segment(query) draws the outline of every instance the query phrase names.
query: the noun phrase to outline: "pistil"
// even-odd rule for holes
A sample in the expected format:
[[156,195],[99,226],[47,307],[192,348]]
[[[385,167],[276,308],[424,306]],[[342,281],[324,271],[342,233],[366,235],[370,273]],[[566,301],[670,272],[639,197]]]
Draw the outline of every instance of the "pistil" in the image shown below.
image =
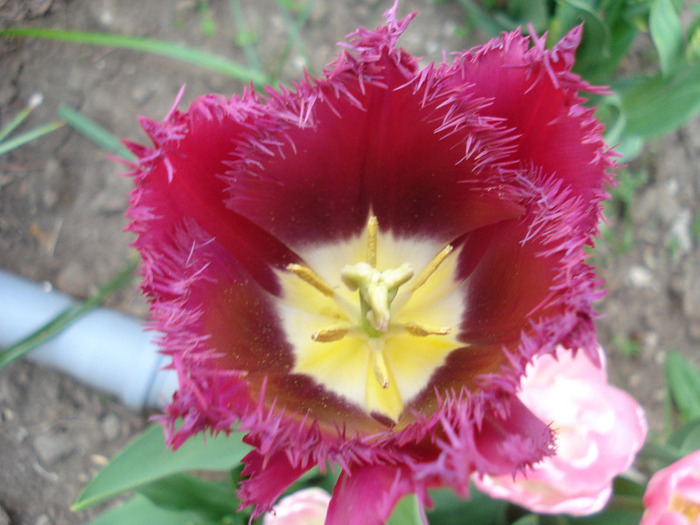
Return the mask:
[[381,271],[364,262],[348,265],[341,270],[341,278],[344,284],[352,291],[359,291],[364,326],[366,318],[372,329],[367,332],[372,337],[377,337],[388,330],[390,319],[390,306],[400,286],[410,280],[413,275],[413,270],[408,263],[402,264],[399,268]]

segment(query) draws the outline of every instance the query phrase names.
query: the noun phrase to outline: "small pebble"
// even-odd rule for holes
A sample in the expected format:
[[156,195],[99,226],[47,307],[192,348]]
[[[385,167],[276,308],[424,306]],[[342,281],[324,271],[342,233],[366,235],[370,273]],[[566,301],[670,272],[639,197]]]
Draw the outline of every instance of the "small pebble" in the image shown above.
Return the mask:
[[630,282],[634,287],[639,288],[643,288],[652,287],[654,279],[653,278],[653,274],[647,269],[642,266],[636,265],[630,268],[628,272],[628,278]]
[[49,516],[46,514],[42,514],[36,519],[35,524],[36,525],[53,525],[53,523]]
[[11,525],[11,522],[9,517],[5,510],[0,505],[0,525]]
[[119,437],[121,433],[121,423],[118,417],[112,411],[102,418],[101,425],[102,432],[106,440],[110,442],[113,441]]
[[75,448],[75,442],[69,435],[52,432],[41,434],[33,438],[33,445],[43,465],[50,465],[62,458],[70,454]]

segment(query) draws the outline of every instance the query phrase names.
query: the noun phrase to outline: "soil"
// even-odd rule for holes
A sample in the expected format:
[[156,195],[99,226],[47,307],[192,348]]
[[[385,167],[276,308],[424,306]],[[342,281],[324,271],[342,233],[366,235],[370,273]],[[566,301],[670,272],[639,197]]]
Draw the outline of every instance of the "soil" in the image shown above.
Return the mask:
[[[693,169],[700,157],[700,119],[650,147],[638,167],[647,173],[624,222],[622,213],[610,218],[618,239],[626,226],[634,233],[630,248],[622,253],[617,244],[602,241],[595,257],[610,292],[598,308],[606,316],[599,321],[600,339],[609,351],[611,381],[628,389],[644,405],[654,432],[663,429],[663,359],[674,348],[700,365],[696,350],[700,337],[700,246],[691,224],[700,211],[700,182]],[[0,157],[0,264],[2,268],[37,281],[48,281],[59,289],[79,297],[86,296],[121,270],[130,256],[129,235],[122,233],[130,181],[119,177],[120,166],[106,158],[104,151],[67,127]],[[120,447],[145,425],[146,415],[130,412],[105,396],[53,371],[23,360],[0,371],[0,525],[84,524],[93,513],[74,514],[69,508],[81,488]],[[33,93],[42,93],[45,102],[32,113],[23,130],[57,119],[59,105],[68,104],[119,136],[144,141],[135,117],[140,114],[159,119],[165,115],[182,84],[188,84],[181,108],[195,97],[208,92],[242,92],[243,84],[196,66],[133,51],[18,38],[0,38],[0,127],[19,112]],[[0,27],[35,26],[138,35],[184,43],[245,62],[244,52],[235,45],[236,32],[228,1],[212,0],[207,4],[216,32],[209,36],[195,0],[4,0],[0,0]],[[284,81],[298,77],[305,66],[316,72],[336,54],[335,43],[360,25],[375,27],[388,1],[335,2],[316,0],[302,37],[303,46],[295,44],[280,76]],[[439,61],[443,50],[459,50],[477,42],[479,37],[462,32],[462,13],[456,3],[425,0],[403,0],[400,12],[421,12],[400,44],[414,54]],[[289,29],[273,0],[243,0],[243,12],[263,64],[277,65],[284,51]],[[134,284],[109,300],[109,306],[143,317],[147,309]]]

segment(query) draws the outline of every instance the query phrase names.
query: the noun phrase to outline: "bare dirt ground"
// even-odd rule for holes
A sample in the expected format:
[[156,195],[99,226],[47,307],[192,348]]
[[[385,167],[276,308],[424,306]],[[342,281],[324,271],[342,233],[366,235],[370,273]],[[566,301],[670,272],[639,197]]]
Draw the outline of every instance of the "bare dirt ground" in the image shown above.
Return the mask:
[[[691,224],[700,210],[700,179],[693,173],[700,157],[700,120],[653,146],[640,164],[649,175],[630,208],[634,242],[626,253],[604,244],[596,256],[610,292],[598,309],[607,316],[599,322],[601,340],[610,352],[612,380],[628,389],[645,405],[653,430],[663,428],[663,361],[668,350],[677,349],[700,365],[696,350],[700,337],[700,249]],[[117,176],[121,167],[106,159],[104,151],[66,127],[0,158],[0,267],[38,281],[49,281],[60,290],[83,297],[122,269],[130,253],[129,236],[121,232],[130,182]],[[132,413],[62,374],[22,361],[0,371],[0,525],[84,524],[91,513],[73,514],[68,508],[86,481],[145,424],[144,415]],[[56,119],[59,104],[69,104],[119,136],[143,141],[135,116],[164,117],[182,83],[188,86],[181,108],[200,94],[241,92],[242,84],[195,66],[130,51],[26,39],[0,39],[0,126],[18,112],[32,93],[42,93],[46,101],[32,115],[25,129]],[[244,61],[243,52],[234,45],[235,31],[228,1],[211,0],[210,7],[216,30],[212,37],[203,32],[196,1],[76,0],[0,0],[0,27],[25,25],[140,35],[184,43]],[[305,65],[316,72],[336,54],[335,43],[359,25],[375,26],[389,1],[336,2],[317,0],[302,34],[306,49],[293,48],[281,78],[297,78]],[[421,12],[400,44],[415,55],[440,60],[442,49],[453,50],[469,46],[460,30],[462,14],[454,2],[402,1],[401,13]],[[243,1],[247,25],[259,37],[256,45],[263,64],[277,64],[288,38],[287,28],[273,0]],[[111,300],[110,305],[136,315],[145,315],[146,308],[134,285]],[[625,357],[620,349],[633,341],[640,349],[635,357]]]

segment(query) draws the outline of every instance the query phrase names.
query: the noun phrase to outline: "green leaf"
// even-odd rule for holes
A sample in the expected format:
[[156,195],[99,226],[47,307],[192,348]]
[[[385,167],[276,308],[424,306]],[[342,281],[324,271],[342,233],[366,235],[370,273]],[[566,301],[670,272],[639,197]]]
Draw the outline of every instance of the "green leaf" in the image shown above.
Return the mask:
[[235,433],[228,436],[221,434],[215,437],[196,436],[189,439],[176,452],[166,447],[161,425],[153,425],[122,450],[82,491],[72,508],[78,510],[86,508],[125,492],[170,475],[191,470],[229,470],[239,463],[250,448],[241,442],[241,435]]
[[472,485],[470,489],[470,494],[468,499],[459,498],[451,489],[442,489],[430,491],[430,496],[435,504],[433,509],[428,512],[430,525],[454,525],[454,516],[469,516],[469,525],[506,525],[506,513],[509,503],[503,500],[492,499],[485,494],[480,492]]
[[64,30],[45,28],[20,27],[7,29],[0,31],[0,36],[12,36],[31,37],[68,42],[87,44],[135,50],[172,58],[202,67],[227,75],[243,82],[251,81],[258,86],[265,84],[268,80],[265,74],[258,69],[249,68],[221,56],[171,42],[141,37],[115,34]]
[[[643,509],[607,509],[590,517],[578,518],[568,518],[567,523],[571,525],[639,525],[643,513]],[[641,498],[636,498],[636,502],[637,506],[641,506]]]
[[673,351],[668,354],[665,368],[666,380],[673,400],[679,411],[680,419],[685,423],[700,418],[700,373],[690,362],[677,352]]
[[683,56],[684,41],[683,40],[683,31],[678,14],[671,0],[654,0],[651,9],[649,23],[650,34],[658,54],[662,72],[664,76],[668,75],[674,67],[679,58]]
[[512,29],[511,23],[505,23],[490,16],[480,8],[479,4],[471,0],[457,0],[459,5],[461,6],[465,13],[464,17],[469,24],[482,30],[492,37],[496,37],[503,31]]
[[239,502],[232,485],[226,482],[205,481],[194,475],[178,473],[138,487],[136,491],[146,497],[161,508],[179,512],[188,511],[206,520],[221,521],[224,517],[236,514]]
[[540,525],[540,521],[538,516],[534,514],[528,514],[516,520],[512,525]]
[[387,525],[422,525],[423,521],[421,516],[421,512],[416,495],[414,493],[403,497],[397,504],[390,518],[387,523]]
[[681,458],[682,454],[678,448],[670,442],[665,444],[658,443],[651,441],[647,441],[637,455],[637,458],[647,462],[652,461],[656,465],[663,467],[667,466]]
[[509,18],[519,25],[524,25],[531,24],[539,31],[546,29],[548,21],[547,8],[547,2],[544,0],[512,0],[507,3],[507,9]]
[[671,77],[665,77],[661,75],[628,79],[613,86],[615,93],[608,102],[617,104],[624,122],[624,127],[617,138],[624,141],[628,138],[647,138],[666,134],[676,129],[690,120],[700,112],[700,64],[677,69]]
[[91,521],[87,525],[203,525],[208,525],[212,522],[207,522],[196,519],[196,517],[190,513],[176,512],[159,507],[146,498],[140,495],[136,495],[125,502],[103,513]]
[[609,31],[595,5],[589,0],[557,0],[560,5],[557,11],[557,19],[560,23],[558,30],[560,34],[550,36],[550,42],[558,41],[562,37],[577,24],[584,23],[584,31],[582,43],[576,54],[576,71],[583,75],[588,79],[594,76],[596,71],[610,56],[608,44],[610,39]]
[[700,450],[700,419],[696,419],[684,425],[673,433],[668,440],[667,446],[673,447],[673,450],[677,450],[676,457],[672,459],[675,461],[687,454],[696,450]]
[[136,157],[121,143],[120,139],[106,129],[69,106],[62,104],[59,109],[59,114],[65,121],[70,126],[104,149],[125,159],[132,160]]

